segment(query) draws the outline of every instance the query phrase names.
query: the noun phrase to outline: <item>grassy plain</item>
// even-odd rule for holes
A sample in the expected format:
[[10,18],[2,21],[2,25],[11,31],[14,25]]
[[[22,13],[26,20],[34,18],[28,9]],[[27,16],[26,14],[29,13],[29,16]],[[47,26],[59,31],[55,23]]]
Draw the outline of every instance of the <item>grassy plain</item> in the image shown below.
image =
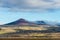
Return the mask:
[[[32,33],[24,34],[26,33],[22,34],[10,34],[12,35],[9,34],[8,33],[10,33],[17,32],[18,29],[20,32],[21,28],[23,30],[41,30],[39,31],[44,30],[49,30],[47,28],[43,27],[33,27],[25,26],[23,27],[17,27],[11,28],[13,27],[2,28],[0,31],[0,35],[2,35],[3,33],[3,35],[7,33],[7,34],[8,34],[8,35],[7,39],[11,39],[9,38],[14,39],[14,38],[19,39],[23,39],[21,40],[26,39],[37,39],[35,40],[40,39],[60,39],[60,32],[56,33],[40,33],[42,32],[38,33]],[[5,39],[6,39],[6,38],[5,37]]]

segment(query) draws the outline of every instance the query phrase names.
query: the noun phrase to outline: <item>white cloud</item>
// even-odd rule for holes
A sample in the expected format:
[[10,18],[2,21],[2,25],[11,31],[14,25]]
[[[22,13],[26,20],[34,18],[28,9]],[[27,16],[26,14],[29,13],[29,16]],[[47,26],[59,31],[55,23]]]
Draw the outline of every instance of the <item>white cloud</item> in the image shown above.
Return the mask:
[[13,8],[13,10],[26,11],[45,11],[52,10],[56,10],[60,9],[60,0],[0,0],[0,6],[3,7],[11,8],[11,11]]

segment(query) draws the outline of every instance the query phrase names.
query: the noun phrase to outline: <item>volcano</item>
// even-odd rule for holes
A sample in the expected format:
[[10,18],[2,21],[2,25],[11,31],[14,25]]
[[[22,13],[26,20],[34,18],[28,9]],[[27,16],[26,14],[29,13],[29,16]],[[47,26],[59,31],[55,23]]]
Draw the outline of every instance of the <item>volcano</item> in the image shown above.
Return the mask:
[[16,25],[27,26],[25,25],[32,26],[43,25],[47,25],[45,21],[38,21],[34,22],[28,21],[22,18],[19,19],[13,22],[5,24],[6,25]]
[[18,20],[10,23],[4,25],[37,25],[35,23],[31,22],[28,21],[22,18]]

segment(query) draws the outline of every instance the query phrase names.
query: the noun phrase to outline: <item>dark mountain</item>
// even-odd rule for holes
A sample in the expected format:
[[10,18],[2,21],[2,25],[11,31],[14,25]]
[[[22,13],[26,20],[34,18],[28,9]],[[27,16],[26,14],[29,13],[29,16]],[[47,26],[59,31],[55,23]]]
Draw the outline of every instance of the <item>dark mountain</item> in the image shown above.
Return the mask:
[[55,22],[43,21],[37,21],[33,22],[25,20],[25,19],[22,18],[20,19],[10,23],[4,25],[46,25],[55,26],[56,23]]
[[43,21],[36,21],[35,23],[38,25],[46,25],[47,23]]
[[55,24],[60,27],[60,23]]
[[18,20],[10,23],[4,25],[37,25],[35,23],[27,21],[27,20],[21,18],[21,19]]

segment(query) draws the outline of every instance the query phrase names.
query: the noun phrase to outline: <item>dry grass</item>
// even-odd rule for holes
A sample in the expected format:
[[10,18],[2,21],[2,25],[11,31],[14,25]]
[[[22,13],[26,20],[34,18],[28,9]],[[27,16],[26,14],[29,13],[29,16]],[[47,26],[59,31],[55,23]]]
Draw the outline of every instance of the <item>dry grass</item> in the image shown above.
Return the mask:
[[16,28],[14,29],[18,29],[29,30],[47,30],[47,28],[41,27],[33,27],[25,26],[23,27]]
[[[37,38],[42,38],[43,40],[44,36],[46,38],[51,38],[55,39],[56,38],[60,38],[60,33],[31,33],[27,34],[22,35],[24,34],[18,34],[18,36],[25,36],[25,39],[27,36],[27,39],[30,35],[32,39],[34,37]],[[17,29],[28,30],[47,30],[47,28],[41,27],[31,27],[27,26],[25,27],[16,27],[14,28],[10,27],[6,28],[2,28],[2,30],[0,30],[0,34],[11,33],[11,32],[15,32],[18,31],[13,29]]]
[[16,32],[17,31],[9,28],[4,29],[0,30],[0,34],[3,34],[12,32]]

